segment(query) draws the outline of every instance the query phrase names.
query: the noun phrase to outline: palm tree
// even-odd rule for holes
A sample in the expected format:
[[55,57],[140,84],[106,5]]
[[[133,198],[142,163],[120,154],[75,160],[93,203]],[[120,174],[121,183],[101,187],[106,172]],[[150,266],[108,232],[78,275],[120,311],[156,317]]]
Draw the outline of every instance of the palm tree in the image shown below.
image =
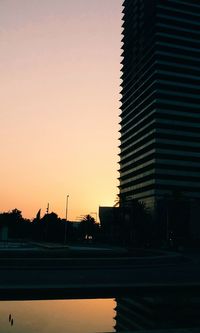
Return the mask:
[[96,225],[95,220],[92,216],[88,214],[82,220],[80,225],[81,233],[82,237],[87,240],[92,239],[94,239],[96,229]]

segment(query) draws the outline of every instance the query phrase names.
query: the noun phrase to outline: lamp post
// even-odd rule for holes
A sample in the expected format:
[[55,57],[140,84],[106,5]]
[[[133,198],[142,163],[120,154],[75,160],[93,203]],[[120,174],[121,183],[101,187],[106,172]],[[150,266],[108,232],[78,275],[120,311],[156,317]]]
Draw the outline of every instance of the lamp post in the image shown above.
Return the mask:
[[67,235],[67,228],[68,214],[68,203],[69,195],[67,195],[66,200],[66,215],[65,228],[64,243],[66,243]]

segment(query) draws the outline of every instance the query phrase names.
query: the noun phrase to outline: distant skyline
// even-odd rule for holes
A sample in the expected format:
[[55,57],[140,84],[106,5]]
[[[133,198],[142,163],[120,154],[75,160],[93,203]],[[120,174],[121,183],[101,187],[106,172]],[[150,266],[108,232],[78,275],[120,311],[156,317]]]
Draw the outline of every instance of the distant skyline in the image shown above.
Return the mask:
[[119,125],[120,72],[121,20],[122,0],[16,0],[0,0],[0,73],[0,107],[1,175],[0,198],[0,211],[6,211],[16,208],[20,209],[26,218],[34,218],[40,208],[43,216],[49,203],[50,207],[49,211],[55,211],[61,218],[65,216],[67,194],[69,195],[68,220],[76,220],[79,216],[93,212],[98,212],[98,207],[105,205],[112,206],[118,192],[118,135]]

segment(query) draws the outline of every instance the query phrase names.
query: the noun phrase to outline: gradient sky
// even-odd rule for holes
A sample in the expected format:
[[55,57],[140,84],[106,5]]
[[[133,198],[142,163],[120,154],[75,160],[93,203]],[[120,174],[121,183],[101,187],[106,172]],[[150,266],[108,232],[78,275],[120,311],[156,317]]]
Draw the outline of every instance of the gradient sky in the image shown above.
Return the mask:
[[121,0],[0,0],[0,138],[1,146],[0,179],[0,211],[6,211],[16,208],[21,210],[24,217],[32,219],[41,207],[43,216],[49,201],[51,211],[55,212],[61,217],[65,217],[66,198],[69,194],[68,220],[76,220],[81,215],[98,211],[98,206],[113,206],[117,193],[118,145],[120,82]]

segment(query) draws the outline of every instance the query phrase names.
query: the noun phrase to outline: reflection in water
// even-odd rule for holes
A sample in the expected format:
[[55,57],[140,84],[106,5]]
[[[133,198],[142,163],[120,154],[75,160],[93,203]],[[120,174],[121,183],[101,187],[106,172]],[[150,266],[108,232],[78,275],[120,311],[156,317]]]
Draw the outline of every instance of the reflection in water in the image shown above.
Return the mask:
[[116,321],[115,328],[117,332],[123,332],[143,330],[160,329],[192,328],[196,328],[200,327],[200,318],[199,314],[200,308],[200,298],[195,295],[192,295],[176,293],[170,294],[164,295],[155,295],[152,297],[121,297],[116,299],[116,305],[115,309],[116,313],[115,319]]
[[31,301],[0,301],[0,332],[31,333],[60,333],[69,332],[71,333],[114,332],[114,328],[115,323],[114,318],[115,314],[114,309],[116,305],[114,300],[110,299],[92,299],[87,300],[65,300]]
[[199,314],[200,306],[200,297],[175,292],[174,294],[155,295],[151,297],[144,296],[138,297],[117,297],[115,300],[109,299],[62,300],[30,301],[0,301],[0,332],[31,333],[61,333],[67,332],[74,333],[115,332],[135,331],[143,329],[154,329],[200,327],[200,318]]

